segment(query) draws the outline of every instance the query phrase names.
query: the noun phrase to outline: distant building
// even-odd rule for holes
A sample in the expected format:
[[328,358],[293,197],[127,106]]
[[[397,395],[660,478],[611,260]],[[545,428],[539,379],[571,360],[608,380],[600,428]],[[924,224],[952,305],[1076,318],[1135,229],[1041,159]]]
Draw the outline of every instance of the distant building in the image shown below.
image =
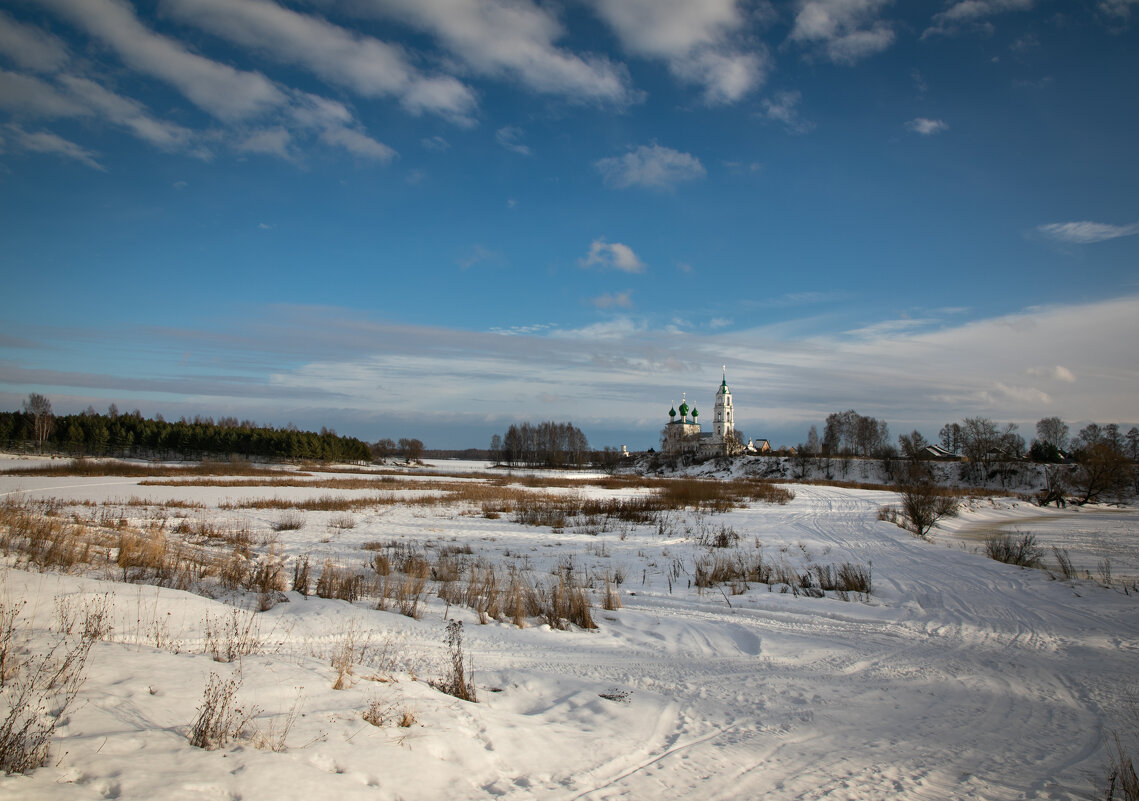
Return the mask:
[[679,408],[670,408],[668,422],[662,432],[661,451],[666,456],[689,454],[701,457],[708,457],[735,454],[744,449],[735,433],[734,420],[734,408],[731,392],[726,382],[726,367],[722,382],[715,395],[713,428],[712,432],[703,432],[699,420],[699,413],[695,406],[689,407],[684,393]]

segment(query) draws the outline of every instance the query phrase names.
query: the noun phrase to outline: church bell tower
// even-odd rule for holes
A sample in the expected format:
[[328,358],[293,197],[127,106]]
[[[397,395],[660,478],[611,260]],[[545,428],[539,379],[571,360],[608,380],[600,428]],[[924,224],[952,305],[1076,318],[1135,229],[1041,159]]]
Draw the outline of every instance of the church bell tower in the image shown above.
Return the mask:
[[734,430],[734,413],[731,393],[726,383],[726,366],[724,366],[723,378],[721,386],[716,394],[714,414],[714,434],[718,442],[727,442]]

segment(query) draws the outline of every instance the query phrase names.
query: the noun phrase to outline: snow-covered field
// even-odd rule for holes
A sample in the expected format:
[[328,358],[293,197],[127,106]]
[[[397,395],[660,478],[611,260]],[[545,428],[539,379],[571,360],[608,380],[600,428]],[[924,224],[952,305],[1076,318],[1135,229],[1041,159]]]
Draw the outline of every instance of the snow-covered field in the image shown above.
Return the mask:
[[[626,526],[601,534],[523,525],[458,506],[385,505],[351,512],[353,527],[335,524],[342,513],[306,511],[301,529],[272,532],[280,510],[217,508],[243,499],[365,495],[367,491],[294,488],[139,486],[139,479],[0,477],[0,494],[125,504],[129,499],[192,501],[204,507],[169,511],[253,531],[284,557],[363,565],[365,543],[399,541],[434,549],[471,547],[470,559],[523,566],[542,576],[566,567],[595,578],[595,630],[553,630],[536,619],[524,628],[493,620],[482,626],[475,611],[431,598],[418,619],[356,603],[287,594],[289,600],[259,614],[247,613],[260,647],[236,662],[219,663],[203,652],[207,628],[235,618],[230,605],[182,591],[115,582],[116,571],[74,576],[16,568],[10,556],[0,574],[0,595],[9,605],[22,599],[32,647],[50,642],[61,619],[106,597],[114,629],[93,647],[79,700],[60,725],[48,768],[0,778],[0,799],[87,799],[672,799],[1092,798],[1106,771],[1106,738],[1117,729],[1135,751],[1134,702],[1139,683],[1139,597],[1092,581],[1067,582],[986,559],[970,531],[1014,525],[1063,545],[1095,574],[1098,548],[1109,554],[1116,576],[1139,573],[1135,512],[1044,510],[1013,500],[977,501],[925,542],[876,516],[894,493],[799,485],[785,506],[756,502],[722,515],[672,514],[663,525]],[[872,568],[874,592],[867,598],[810,597],[755,583],[741,594],[691,586],[695,563],[710,551],[696,540],[725,526],[740,534],[738,548],[799,569],[848,562]],[[209,751],[190,746],[188,734],[211,674],[241,679],[237,700],[260,710],[253,722],[262,736]],[[445,673],[445,616],[463,621],[464,647],[473,664],[478,703],[459,701],[428,684]],[[348,688],[336,690],[332,655],[348,643],[356,657]],[[622,576],[618,610],[599,608],[604,576]],[[278,741],[293,708],[298,711],[281,750],[256,746]],[[361,717],[369,707],[383,711],[386,725],[373,726]],[[629,491],[585,487],[580,493],[613,496]]]

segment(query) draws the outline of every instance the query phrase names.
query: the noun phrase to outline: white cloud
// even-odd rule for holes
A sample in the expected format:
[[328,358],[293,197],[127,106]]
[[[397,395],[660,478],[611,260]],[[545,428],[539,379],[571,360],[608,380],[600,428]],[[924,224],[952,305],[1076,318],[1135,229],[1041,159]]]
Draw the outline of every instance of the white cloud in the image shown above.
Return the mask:
[[795,23],[789,37],[791,41],[815,46],[822,55],[837,64],[853,64],[864,58],[886,50],[894,42],[895,34],[890,23],[878,18],[879,13],[892,0],[799,0]]
[[931,26],[924,31],[921,38],[925,39],[933,35],[955,35],[967,29],[990,33],[993,28],[986,18],[1005,12],[1030,10],[1034,4],[1034,0],[958,0],[947,9],[934,15]]
[[280,62],[299,65],[328,81],[345,87],[365,97],[396,97],[407,110],[415,114],[426,112],[438,113],[461,122],[469,122],[475,106],[473,91],[451,75],[425,75],[408,61],[402,48],[338,27],[321,18],[287,9],[267,0],[163,0],[162,9],[184,22],[193,24],[229,41],[252,48]]
[[106,168],[97,161],[93,152],[77,144],[48,131],[27,132],[15,126],[9,126],[9,130],[15,135],[14,144],[21,150],[28,152],[56,155],[76,161],[98,171],[106,172]]
[[1037,230],[1049,238],[1064,242],[1078,244],[1089,244],[1139,234],[1139,222],[1121,226],[1088,221],[1077,221],[1079,222],[1054,223],[1038,226]]
[[769,61],[767,50],[761,43],[744,38],[749,16],[738,0],[704,0],[698,3],[687,0],[590,0],[598,14],[617,34],[626,50],[638,56],[666,61],[672,74],[684,82],[702,87],[705,101],[710,104],[735,103],[764,83]]
[[936,134],[948,129],[949,125],[940,119],[916,118],[905,123],[905,127],[910,131],[925,136]]
[[383,163],[389,162],[395,157],[396,153],[392,148],[378,141],[355,129],[344,127],[333,127],[325,130],[318,136],[322,142],[340,147],[352,154],[359,157],[373,160]]
[[82,103],[60,92],[50,84],[39,78],[11,72],[0,69],[0,107],[28,116],[50,118],[83,116],[89,114],[90,110]]
[[763,101],[763,108],[762,115],[765,119],[782,124],[790,133],[803,134],[813,130],[815,124],[801,116],[798,107],[801,100],[801,94],[798,90],[779,92]]
[[235,144],[236,149],[242,152],[252,153],[262,155],[274,155],[288,161],[295,160],[296,156],[291,148],[292,142],[292,136],[289,131],[282,127],[278,126],[270,128],[254,131],[245,136]]
[[286,96],[275,84],[260,73],[241,71],[193,53],[181,43],[152,31],[141,23],[130,6],[120,0],[40,0],[41,4],[61,15],[113,49],[127,65],[142,73],[159,79],[175,87],[197,106],[218,119],[229,121],[248,119],[285,104]]
[[1076,377],[1072,371],[1061,365],[1054,365],[1056,366],[1030,368],[1026,371],[1028,375],[1038,378],[1042,378],[1067,383],[1075,383]]
[[0,10],[0,52],[7,56],[20,68],[45,73],[51,73],[62,69],[69,59],[67,48],[62,41],[49,33],[16,21]]
[[645,271],[645,265],[627,245],[618,242],[610,243],[601,238],[592,241],[589,252],[579,263],[584,267],[598,266],[632,273],[640,273]]
[[138,138],[160,149],[168,151],[178,151],[188,149],[194,139],[194,133],[183,126],[153,118],[141,103],[121,96],[86,78],[64,75],[59,80],[75,98],[79,99],[112,123],[126,129]]
[[595,166],[602,175],[606,184],[616,188],[639,186],[658,189],[670,189],[680,182],[702,178],[706,175],[706,170],[695,156],[653,143],[647,146],[642,146],[622,156],[605,158],[595,162]]
[[[417,423],[438,426],[441,419],[477,422],[534,416],[571,419],[586,428],[602,424],[642,432],[644,448],[654,444],[670,399],[686,390],[702,409],[720,382],[720,365],[728,363],[739,428],[756,437],[795,426],[798,438],[833,411],[852,408],[887,420],[895,431],[917,428],[930,437],[945,423],[977,415],[1020,424],[1025,431],[1042,416],[1135,423],[1135,397],[1139,396],[1139,354],[1134,347],[1135,320],[1139,319],[1139,295],[1096,303],[1040,308],[954,326],[869,337],[843,334],[800,336],[779,324],[727,331],[685,327],[682,336],[668,335],[669,326],[651,327],[624,314],[580,329],[561,330],[545,322],[486,331],[453,330],[376,321],[347,309],[292,307],[254,308],[219,332],[216,324],[188,329],[132,332],[117,342],[125,357],[200,351],[202,342],[239,341],[242,348],[190,376],[149,380],[11,367],[6,372],[9,388],[16,382],[113,389],[121,404],[157,392],[191,394],[197,399],[214,394],[240,398],[246,409],[237,415],[284,421],[301,417],[296,410],[314,402],[321,405],[322,424],[369,426],[376,420],[378,396],[387,408],[414,408]],[[1062,380],[1063,371],[1044,366],[1035,376],[1025,365],[1078,365],[1079,381]],[[101,341],[99,334],[69,330],[56,336]],[[563,399],[551,408],[540,405],[539,392]],[[227,380],[238,364],[245,380]],[[820,330],[810,319],[798,329]]]
[[451,148],[450,143],[442,136],[437,135],[430,137],[426,137],[420,140],[420,143],[425,149],[437,152],[445,152]]
[[592,305],[599,309],[622,308],[631,308],[632,304],[632,290],[625,290],[627,291],[612,294],[606,293],[591,299]]
[[1100,0],[1097,7],[1103,13],[1122,20],[1125,22],[1129,20],[1132,6],[1139,5],[1139,0]]
[[602,56],[577,54],[554,45],[565,33],[552,8],[527,0],[359,0],[352,8],[377,16],[397,18],[436,37],[444,47],[470,69],[482,75],[512,80],[533,91],[561,96],[580,101],[625,104],[635,99],[625,68]]
[[531,149],[520,141],[523,135],[523,131],[519,128],[515,126],[507,126],[498,129],[495,134],[495,139],[497,143],[505,149],[518,154],[526,156],[532,155]]

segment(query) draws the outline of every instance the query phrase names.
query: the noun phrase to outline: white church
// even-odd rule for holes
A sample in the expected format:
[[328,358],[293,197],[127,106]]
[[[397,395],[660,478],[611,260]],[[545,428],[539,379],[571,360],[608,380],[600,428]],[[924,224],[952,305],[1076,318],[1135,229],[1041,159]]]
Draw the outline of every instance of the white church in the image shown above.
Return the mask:
[[750,442],[744,447],[735,434],[733,402],[731,392],[726,382],[726,366],[722,382],[715,395],[713,431],[703,433],[699,419],[699,410],[688,406],[685,392],[678,410],[675,406],[669,409],[669,422],[662,431],[661,452],[667,456],[690,454],[702,458],[731,455],[747,450],[756,451],[754,443]]

